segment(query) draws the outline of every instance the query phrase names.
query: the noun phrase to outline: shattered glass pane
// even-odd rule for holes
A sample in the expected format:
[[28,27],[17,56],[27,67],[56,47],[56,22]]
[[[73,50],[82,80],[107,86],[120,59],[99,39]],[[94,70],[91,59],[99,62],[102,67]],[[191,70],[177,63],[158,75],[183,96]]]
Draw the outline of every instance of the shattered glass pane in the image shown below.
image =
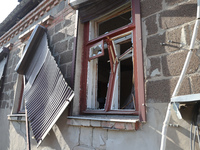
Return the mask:
[[101,41],[97,43],[91,47],[90,46],[89,53],[89,58],[90,60],[103,55],[104,54],[103,41]]

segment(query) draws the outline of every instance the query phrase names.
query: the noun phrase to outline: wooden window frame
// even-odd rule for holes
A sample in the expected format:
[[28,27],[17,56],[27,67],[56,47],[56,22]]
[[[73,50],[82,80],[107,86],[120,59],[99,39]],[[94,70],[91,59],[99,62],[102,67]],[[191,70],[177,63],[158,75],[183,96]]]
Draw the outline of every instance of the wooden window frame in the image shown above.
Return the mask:
[[94,47],[96,45],[101,45],[102,47],[102,52],[101,53],[91,57],[89,55],[89,61],[93,59],[97,58],[104,55],[104,40],[102,40],[90,46],[89,47],[89,54],[90,52],[90,48]]
[[20,114],[25,114],[25,108],[23,110],[23,106],[24,107],[26,107],[22,105],[24,104],[25,105],[25,98],[24,100],[23,95],[25,84],[25,79],[23,75],[21,83],[19,83],[17,84],[21,84],[21,88],[19,101],[18,112]]
[[[140,1],[138,0],[131,0],[132,10],[132,23],[120,28],[103,35],[100,36],[94,39],[90,40],[89,36],[90,32],[90,23],[88,22],[87,21],[84,25],[84,51],[82,54],[82,70],[81,74],[80,91],[80,113],[83,114],[103,114],[110,115],[108,114],[117,115],[135,115],[139,116],[140,120],[140,121],[145,122],[146,120],[146,113],[144,93],[144,83],[143,64],[142,43],[141,29],[140,6]],[[135,96],[136,102],[135,106],[136,106],[135,110],[120,110],[122,109],[116,110],[112,110],[110,109],[111,105],[111,101],[110,99],[108,105],[105,106],[105,110],[87,110],[87,76],[89,52],[89,47],[94,44],[103,40],[107,40],[107,39],[115,37],[119,35],[131,31],[132,31],[133,35],[132,40],[133,38],[134,54],[134,67],[135,89]],[[109,90],[111,90],[110,94],[112,94],[113,87]],[[115,80],[110,80],[113,81]]]

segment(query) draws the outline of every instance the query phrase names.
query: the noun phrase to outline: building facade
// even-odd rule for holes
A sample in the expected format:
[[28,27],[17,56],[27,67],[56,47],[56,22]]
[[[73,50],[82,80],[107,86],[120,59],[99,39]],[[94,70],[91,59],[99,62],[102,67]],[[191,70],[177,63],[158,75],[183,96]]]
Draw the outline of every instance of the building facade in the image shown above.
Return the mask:
[[[105,1],[71,0],[67,1],[61,0],[47,0],[39,1],[34,7],[25,11],[26,5],[30,1],[22,0],[19,5],[0,26],[1,30],[0,46],[11,49],[3,75],[2,90],[0,96],[0,149],[19,150],[28,149],[28,143],[30,149],[53,150],[104,150],[123,149],[154,150],[159,149],[161,144],[162,128],[166,113],[168,104],[180,75],[188,52],[196,18],[197,1],[193,0],[129,0]],[[15,69],[30,40],[31,35],[38,24],[46,28],[48,46],[65,80],[74,92],[74,98],[39,145],[39,147],[31,128],[28,142],[25,109],[25,102],[23,98],[24,84],[23,76],[17,73]],[[192,122],[194,103],[181,105],[180,109],[183,119],[178,119],[173,109],[167,133],[166,149],[173,150],[190,149],[190,126]],[[178,95],[196,94],[200,92],[199,85],[199,40],[199,33],[195,43],[195,49],[185,77]],[[4,32],[6,24],[9,25],[9,21],[15,18],[19,12],[24,15]]]

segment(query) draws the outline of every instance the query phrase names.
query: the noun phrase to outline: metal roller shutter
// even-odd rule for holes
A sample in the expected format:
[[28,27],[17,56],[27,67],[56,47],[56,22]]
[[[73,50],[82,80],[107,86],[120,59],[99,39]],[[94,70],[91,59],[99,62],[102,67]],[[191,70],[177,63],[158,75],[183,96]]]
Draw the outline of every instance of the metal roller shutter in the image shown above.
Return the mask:
[[[25,54],[23,55],[22,59],[27,59],[25,60],[30,61],[29,57],[32,57],[30,62],[28,66],[22,63],[26,63],[26,61],[21,60],[16,68],[16,72],[24,74],[26,81],[24,92],[25,103],[27,111],[27,115],[35,138],[38,144],[39,145],[45,137],[65,109],[73,98],[74,94],[73,90],[69,87],[59,69],[54,59],[49,50],[47,42],[47,37],[46,33],[42,33],[41,32],[42,36],[38,34],[36,37],[38,36],[42,37],[39,42],[34,40],[31,42],[35,42],[38,44],[36,49],[27,47],[25,53],[29,53],[29,55]],[[35,30],[39,30],[43,27],[38,26]],[[33,56],[29,51],[35,51]],[[31,39],[35,39],[34,35]],[[34,31],[33,34],[38,32]],[[32,44],[27,44],[30,45]]]

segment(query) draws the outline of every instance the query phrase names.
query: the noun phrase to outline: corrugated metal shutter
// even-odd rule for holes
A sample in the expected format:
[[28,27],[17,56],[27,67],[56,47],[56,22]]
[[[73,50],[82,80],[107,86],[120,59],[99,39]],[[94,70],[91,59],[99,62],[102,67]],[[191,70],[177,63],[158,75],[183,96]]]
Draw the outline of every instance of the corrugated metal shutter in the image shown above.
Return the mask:
[[[28,67],[21,67],[22,63],[26,63],[27,62],[22,60],[18,66],[17,71],[21,72],[25,75],[26,81],[24,92],[25,103],[27,111],[28,118],[35,138],[38,144],[38,146],[45,137],[57,120],[73,98],[74,94],[73,90],[69,87],[59,69],[56,63],[49,50],[47,42],[47,36],[45,32],[38,44],[37,49],[28,49],[27,47],[27,52],[31,50],[35,50],[34,55],[24,55],[28,61],[27,57],[33,57]],[[34,30],[39,30],[40,26]],[[22,70],[26,68],[26,71]]]

